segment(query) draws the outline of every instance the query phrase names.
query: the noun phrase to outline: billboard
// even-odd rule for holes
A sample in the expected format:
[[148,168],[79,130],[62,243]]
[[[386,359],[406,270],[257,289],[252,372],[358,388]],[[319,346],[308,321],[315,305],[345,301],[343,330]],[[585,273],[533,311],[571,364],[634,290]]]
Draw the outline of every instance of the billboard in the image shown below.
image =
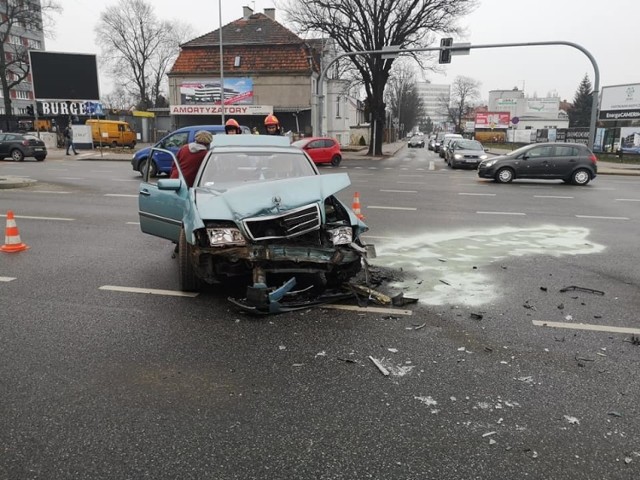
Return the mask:
[[181,105],[200,105],[204,104],[215,105],[220,105],[224,90],[224,105],[249,105],[253,104],[253,82],[251,78],[247,77],[239,77],[237,78],[225,78],[223,84],[223,88],[221,88],[221,83],[219,78],[212,78],[190,79],[179,84],[180,102]]
[[640,119],[640,84],[625,84],[627,85],[608,86],[602,88],[602,92],[600,106],[599,118],[603,120],[613,120]]
[[481,128],[480,129],[488,128],[495,129],[505,129],[509,128],[510,120],[510,112],[481,112],[476,114],[475,123],[475,129]]
[[525,114],[552,114],[557,115],[559,110],[559,106],[560,98],[553,98],[531,99],[526,99]]
[[32,50],[29,52],[34,95],[36,100],[77,101],[99,101],[99,88],[96,56],[91,54],[79,54],[48,52]]

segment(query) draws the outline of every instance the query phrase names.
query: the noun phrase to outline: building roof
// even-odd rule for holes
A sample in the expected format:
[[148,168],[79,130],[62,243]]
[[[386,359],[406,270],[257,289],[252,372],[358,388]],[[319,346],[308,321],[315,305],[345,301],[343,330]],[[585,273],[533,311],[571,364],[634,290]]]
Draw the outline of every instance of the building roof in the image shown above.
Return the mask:
[[[245,76],[249,74],[263,74],[268,73],[281,75],[292,74],[308,74],[319,71],[319,59],[318,52],[302,39],[265,14],[256,13],[232,22],[222,27],[223,69],[225,75],[236,76]],[[220,74],[219,45],[219,29],[182,44],[180,53],[169,74],[169,76],[199,74]]]

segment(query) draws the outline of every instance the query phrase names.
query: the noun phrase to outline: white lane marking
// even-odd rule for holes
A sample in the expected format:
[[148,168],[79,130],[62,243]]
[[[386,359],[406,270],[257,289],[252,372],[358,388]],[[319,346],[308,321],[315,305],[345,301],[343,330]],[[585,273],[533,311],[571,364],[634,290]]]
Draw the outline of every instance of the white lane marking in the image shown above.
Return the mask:
[[496,196],[496,194],[490,193],[471,193],[459,192],[458,195],[475,196]]
[[56,194],[69,194],[72,192],[66,191],[58,191],[40,190],[33,190],[29,192],[32,193],[37,193]]
[[111,179],[108,181],[121,182],[136,182],[140,183],[142,181],[139,179]]
[[380,192],[393,193],[418,193],[418,191],[414,190],[399,190],[385,189],[381,189]]
[[424,185],[424,183],[422,182],[408,182],[398,181],[395,183],[399,184],[414,185]]
[[100,287],[99,286],[99,290],[103,290],[133,293],[149,294],[158,295],[174,296],[183,297],[195,297],[199,295],[197,292],[186,292],[169,290],[155,289],[144,288],[128,287],[117,286],[109,285],[105,285]]
[[325,304],[320,307],[325,308],[342,310],[346,310],[362,312],[379,313],[383,313],[399,315],[407,315],[409,316],[413,314],[413,312],[409,310],[394,309],[381,307],[362,307],[351,305]]
[[370,167],[367,169],[372,170],[378,170],[378,167]]
[[[76,220],[72,218],[52,217],[47,217],[31,216],[15,215],[15,219],[20,219],[41,220],[66,221],[73,221]],[[0,213],[0,217],[6,217],[6,215]]]
[[416,211],[417,209],[418,208],[410,207],[398,207],[378,206],[373,206],[369,205],[364,208],[371,209],[378,209],[395,210],[399,210]]
[[384,167],[384,170],[392,170],[395,168],[393,167]]
[[630,218],[626,217],[620,217],[600,216],[580,215],[574,215],[578,218],[597,219],[618,220],[630,220]]
[[86,178],[82,177],[60,177],[60,179],[71,180],[83,180]]
[[636,328],[616,327],[612,326],[588,324],[577,324],[561,322],[553,322],[533,320],[533,324],[537,326],[543,326],[557,328],[561,328],[583,330],[617,333],[640,334],[640,329]]
[[615,199],[615,201],[630,202],[640,202],[640,199],[629,199],[621,198],[619,199]]
[[414,178],[417,177],[421,178],[425,175],[420,174],[416,175],[417,174],[399,174],[398,177],[410,177]]
[[16,279],[16,277],[0,277],[0,282],[8,282]]
[[570,196],[564,196],[544,195],[535,195],[532,197],[537,198],[541,198],[560,199],[573,199],[576,197]]
[[500,212],[480,211],[475,212],[478,214],[495,215],[509,215],[526,216],[526,213],[514,212]]
[[121,197],[138,198],[139,196],[140,195],[124,194],[106,194],[103,196],[110,197]]
[[126,222],[127,225],[140,225],[140,222]]

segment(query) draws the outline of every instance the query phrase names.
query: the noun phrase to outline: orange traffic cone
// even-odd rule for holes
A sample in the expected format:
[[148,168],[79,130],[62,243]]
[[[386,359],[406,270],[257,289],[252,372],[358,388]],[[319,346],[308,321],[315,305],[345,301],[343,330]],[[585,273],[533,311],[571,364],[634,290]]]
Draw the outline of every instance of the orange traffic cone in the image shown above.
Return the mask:
[[23,251],[29,248],[26,244],[22,243],[20,237],[18,229],[15,222],[14,215],[12,211],[8,211],[7,214],[6,229],[5,240],[5,244],[0,247],[0,251],[11,253]]
[[353,200],[352,209],[358,219],[363,220],[364,220],[365,216],[361,213],[360,196],[358,192],[356,192],[355,191]]

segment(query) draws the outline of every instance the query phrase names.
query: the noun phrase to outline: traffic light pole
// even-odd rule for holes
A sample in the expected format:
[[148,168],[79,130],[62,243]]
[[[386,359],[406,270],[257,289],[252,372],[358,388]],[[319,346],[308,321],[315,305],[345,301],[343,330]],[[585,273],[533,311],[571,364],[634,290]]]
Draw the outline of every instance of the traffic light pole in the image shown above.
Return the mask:
[[317,123],[318,135],[322,136],[322,123],[324,104],[323,85],[328,69],[341,58],[351,56],[374,54],[382,54],[390,56],[397,56],[403,53],[437,51],[450,50],[451,54],[460,53],[466,53],[471,49],[540,46],[556,46],[561,45],[576,48],[586,55],[590,61],[594,69],[594,86],[592,96],[591,116],[589,130],[589,148],[592,149],[595,139],[596,123],[598,103],[600,75],[598,66],[594,57],[583,47],[573,42],[561,41],[547,41],[543,42],[532,42],[472,45],[465,43],[457,47],[455,43],[451,46],[405,49],[389,47],[383,50],[356,51],[343,53],[337,56],[322,69],[316,86],[317,106],[316,118]]

